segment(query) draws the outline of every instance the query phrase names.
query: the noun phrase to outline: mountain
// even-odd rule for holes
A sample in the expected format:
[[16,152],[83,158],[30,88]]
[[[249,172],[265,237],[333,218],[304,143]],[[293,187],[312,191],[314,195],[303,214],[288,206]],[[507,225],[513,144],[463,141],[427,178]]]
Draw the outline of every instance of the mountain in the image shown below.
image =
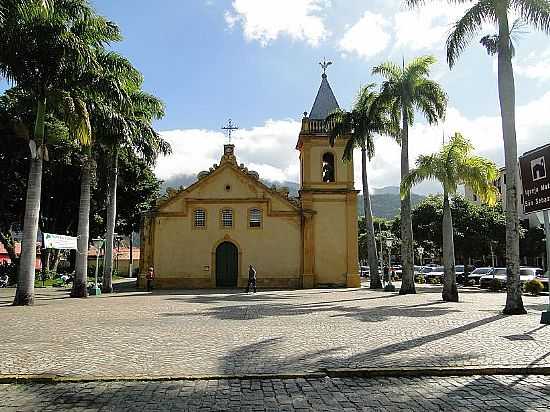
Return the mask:
[[[384,194],[371,194],[371,204],[373,216],[389,219],[392,219],[400,213],[400,205],[401,199],[398,193],[393,194],[389,193]],[[425,196],[415,194],[411,194],[411,202],[413,207],[426,198]],[[358,216],[364,216],[364,210],[363,195],[358,195]]]
[[[174,176],[163,182],[161,186],[161,194],[164,194],[169,187],[177,189],[181,186],[185,187],[189,186],[197,181],[196,175],[177,175],[179,176]],[[283,182],[278,182],[261,179],[262,183],[263,183],[269,187],[275,185],[278,187],[288,187],[290,196],[296,197],[298,196],[299,184],[294,182],[287,181]]]
[[[390,186],[386,187],[374,189],[371,198],[373,216],[391,219],[398,215],[400,211],[400,200],[399,187],[395,186]],[[181,186],[187,187],[195,182],[197,179],[195,175],[181,175],[170,178],[161,185],[161,193],[164,193],[168,187],[178,188]],[[297,197],[299,189],[299,183],[287,181],[283,183],[266,180],[262,180],[263,183],[270,187],[273,185],[280,187],[284,186],[288,187],[290,196]],[[358,216],[364,216],[363,198],[361,194],[358,197]],[[424,196],[413,194],[411,196],[412,205],[414,206],[426,198]]]

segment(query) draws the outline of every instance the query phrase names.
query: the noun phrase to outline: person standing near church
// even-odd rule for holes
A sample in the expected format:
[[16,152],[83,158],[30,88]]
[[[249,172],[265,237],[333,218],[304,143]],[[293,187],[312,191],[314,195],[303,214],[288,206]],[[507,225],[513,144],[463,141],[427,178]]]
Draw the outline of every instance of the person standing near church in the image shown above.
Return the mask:
[[246,293],[249,293],[251,285],[253,286],[253,290],[255,294],[256,292],[256,280],[257,282],[256,276],[256,272],[255,268],[251,265],[249,265],[248,283],[247,286]]
[[148,272],[146,276],[147,284],[147,290],[148,292],[152,291],[153,286],[153,282],[155,278],[155,274],[154,269],[153,267],[149,267]]

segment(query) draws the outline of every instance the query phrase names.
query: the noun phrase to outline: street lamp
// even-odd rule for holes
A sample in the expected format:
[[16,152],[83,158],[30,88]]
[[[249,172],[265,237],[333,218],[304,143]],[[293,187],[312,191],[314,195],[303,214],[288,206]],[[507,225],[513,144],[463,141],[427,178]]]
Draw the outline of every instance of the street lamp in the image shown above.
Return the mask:
[[386,244],[388,252],[388,282],[384,289],[384,291],[393,292],[395,291],[395,287],[392,283],[391,262],[391,250],[393,243],[392,239],[391,238],[387,238],[386,240]]
[[424,248],[421,246],[420,245],[417,249],[419,255],[420,261],[420,266],[423,266],[423,262],[422,255],[423,257]]
[[98,281],[99,259],[99,255],[104,243],[104,240],[100,238],[95,238],[97,239],[92,239],[92,244],[96,250],[96,258],[95,279],[93,288],[91,288],[90,293],[90,295],[97,296],[101,295],[101,291],[99,287],[98,286]]

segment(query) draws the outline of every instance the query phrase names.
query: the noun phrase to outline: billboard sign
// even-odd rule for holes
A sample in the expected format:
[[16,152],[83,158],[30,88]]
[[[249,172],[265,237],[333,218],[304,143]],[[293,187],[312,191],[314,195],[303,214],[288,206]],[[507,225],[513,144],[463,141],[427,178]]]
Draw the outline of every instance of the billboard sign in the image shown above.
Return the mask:
[[55,234],[43,233],[44,239],[44,248],[49,249],[73,249],[77,250],[77,237],[73,237]]
[[519,158],[523,193],[523,205],[525,214],[540,212],[544,210],[550,210],[550,144],[549,144],[526,153]]

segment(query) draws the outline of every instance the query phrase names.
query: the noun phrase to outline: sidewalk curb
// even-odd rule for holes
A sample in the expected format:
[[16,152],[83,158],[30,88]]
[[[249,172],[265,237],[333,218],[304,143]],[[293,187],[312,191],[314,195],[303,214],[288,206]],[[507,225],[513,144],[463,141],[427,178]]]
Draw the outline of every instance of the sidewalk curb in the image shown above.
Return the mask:
[[350,368],[328,369],[312,372],[250,374],[234,375],[188,375],[152,376],[148,375],[120,376],[105,376],[83,375],[66,376],[46,374],[28,375],[6,375],[0,374],[0,384],[18,384],[41,383],[48,384],[69,383],[106,382],[173,381],[201,381],[224,380],[248,380],[279,379],[283,380],[298,379],[344,378],[355,377],[365,378],[412,377],[433,377],[507,375],[541,375],[550,376],[550,366],[530,367],[474,367],[468,366],[466,367],[441,367],[419,368],[410,367],[392,368],[362,368],[354,369]]

